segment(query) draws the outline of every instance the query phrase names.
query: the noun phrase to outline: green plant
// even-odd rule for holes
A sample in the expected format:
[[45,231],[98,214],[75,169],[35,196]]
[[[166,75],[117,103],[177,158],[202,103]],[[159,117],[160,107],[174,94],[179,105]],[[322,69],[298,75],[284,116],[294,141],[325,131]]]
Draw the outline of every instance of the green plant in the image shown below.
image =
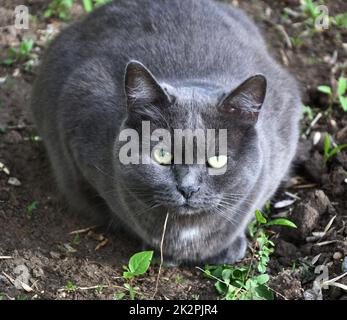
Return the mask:
[[76,234],[73,238],[71,242],[71,244],[76,245],[80,244],[81,240],[81,238],[79,234]]
[[113,297],[114,300],[121,300],[125,297],[125,293],[121,292],[119,293],[115,293]]
[[36,201],[34,201],[28,205],[26,209],[27,209],[27,213],[29,217],[30,215],[30,218],[33,214],[33,211],[37,209],[38,202]]
[[336,154],[340,152],[344,149],[347,148],[347,144],[338,145],[334,147],[331,146],[331,140],[328,134],[325,135],[324,144],[324,156],[323,154],[324,159],[324,163],[326,163],[333,158]]
[[47,18],[56,17],[62,20],[67,21],[71,19],[71,11],[73,4],[74,0],[54,0],[52,1],[51,1],[47,8],[44,12],[44,17]]
[[97,288],[96,287],[95,291],[97,294],[102,294],[103,291],[106,286],[102,283],[100,284],[99,284]]
[[177,284],[181,284],[183,282],[183,278],[182,275],[178,274],[176,274],[175,279],[175,283]]
[[77,286],[71,281],[69,280],[66,285],[66,290],[71,293],[71,292],[75,292],[77,290]]
[[131,279],[138,276],[142,275],[146,273],[150,265],[153,255],[153,251],[145,251],[134,254],[129,261],[128,266],[123,266],[123,268],[127,271],[123,272],[123,277],[126,279]]
[[302,13],[305,18],[305,23],[309,29],[310,30],[315,31],[315,22],[317,18],[321,15],[321,13],[318,9],[318,6],[324,4],[324,1],[302,0],[304,1],[301,1],[300,9]]
[[317,9],[317,4],[312,0],[304,0],[303,2],[302,0],[301,8],[302,12],[307,16],[314,19],[318,17],[319,15],[319,13]]
[[85,11],[89,13],[90,12],[96,7],[107,3],[111,1],[112,0],[82,0],[82,3]]
[[[127,266],[123,266],[124,271],[123,274],[123,278],[127,280],[131,280],[146,273],[147,272],[153,257],[153,251],[142,251],[144,252],[140,252],[136,253],[130,258]],[[135,299],[135,289],[131,284],[131,282],[128,282],[123,285],[125,289],[129,292],[130,299],[133,300]]]
[[19,295],[15,297],[15,300],[31,300],[30,296],[23,295]]
[[302,114],[305,118],[306,115],[307,119],[312,120],[313,120],[314,116],[314,113],[311,107],[309,106],[304,106],[303,105]]
[[206,266],[203,271],[207,277],[216,280],[215,286],[222,299],[229,300],[271,300],[274,298],[272,290],[267,286],[270,276],[265,272],[270,258],[270,254],[274,251],[274,244],[270,239],[270,235],[266,232],[266,228],[274,225],[278,225],[296,228],[294,223],[284,218],[276,219],[268,221],[264,214],[257,210],[255,214],[256,219],[249,224],[248,228],[250,235],[254,240],[254,244],[253,253],[250,265],[246,266],[232,266],[228,265],[212,266]]
[[344,111],[347,112],[347,95],[346,97],[347,89],[347,78],[343,77],[338,78],[338,83],[337,88],[335,92],[334,91],[331,87],[326,85],[322,85],[317,88],[319,92],[321,92],[329,96],[330,100],[330,108],[333,103],[339,103]]
[[135,288],[130,285],[129,283],[125,283],[124,286],[124,288],[128,290],[129,294],[130,300],[135,300]]
[[336,15],[337,16],[331,17],[331,22],[339,28],[347,29],[347,12],[344,12],[344,13]]
[[29,64],[31,57],[31,53],[34,45],[34,41],[31,39],[27,39],[29,40],[23,40],[20,44],[18,48],[16,48],[12,47],[8,49],[8,54],[6,59],[2,61],[2,64],[9,66],[15,65],[14,64],[22,61],[26,61],[26,64]]
[[304,40],[300,37],[298,36],[294,36],[296,37],[290,37],[291,42],[293,45],[293,46],[298,48],[302,46],[304,44]]

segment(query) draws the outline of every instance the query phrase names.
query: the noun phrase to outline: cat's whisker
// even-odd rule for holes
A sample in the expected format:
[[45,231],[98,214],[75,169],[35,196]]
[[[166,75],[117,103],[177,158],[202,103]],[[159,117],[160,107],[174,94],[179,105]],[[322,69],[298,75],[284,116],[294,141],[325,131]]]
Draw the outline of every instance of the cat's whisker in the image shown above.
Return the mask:
[[214,208],[216,209],[212,212],[214,212],[218,214],[223,218],[233,225],[234,226],[236,225],[236,221],[231,217],[227,215],[226,214],[224,211],[219,208]]
[[240,202],[250,205],[250,206],[254,204],[254,202],[250,200],[244,199],[227,199],[223,200],[224,199],[220,200],[220,203],[224,203],[230,205],[234,205],[238,203],[239,202]]
[[143,210],[141,210],[137,212],[134,213],[134,215],[138,217],[143,215],[145,213],[156,208],[161,206],[161,205],[157,203],[153,203],[152,205]]
[[227,206],[226,206],[222,204],[220,204],[220,206],[232,213],[237,214],[239,214],[246,215],[248,212],[244,210],[239,209],[229,205]]

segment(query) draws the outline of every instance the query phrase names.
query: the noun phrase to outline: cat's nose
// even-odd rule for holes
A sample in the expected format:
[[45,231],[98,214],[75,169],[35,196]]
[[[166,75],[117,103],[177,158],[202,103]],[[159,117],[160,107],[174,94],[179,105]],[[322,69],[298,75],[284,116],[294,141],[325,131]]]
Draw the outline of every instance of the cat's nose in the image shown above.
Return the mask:
[[197,187],[193,186],[186,186],[188,187],[181,186],[177,186],[178,191],[187,199],[191,198],[194,193],[196,193],[200,190],[200,186]]

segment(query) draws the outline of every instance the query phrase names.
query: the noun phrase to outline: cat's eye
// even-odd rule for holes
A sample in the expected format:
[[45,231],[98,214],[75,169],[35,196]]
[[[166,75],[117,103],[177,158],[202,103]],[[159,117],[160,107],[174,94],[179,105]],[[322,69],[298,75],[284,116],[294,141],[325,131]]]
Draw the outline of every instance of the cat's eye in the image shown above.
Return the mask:
[[171,153],[162,148],[153,150],[153,156],[155,161],[160,164],[162,165],[166,165],[171,164],[172,158],[173,158]]
[[208,162],[209,166],[215,169],[220,169],[224,167],[227,163],[228,159],[226,155],[221,155],[217,156],[213,156],[209,158],[208,157]]

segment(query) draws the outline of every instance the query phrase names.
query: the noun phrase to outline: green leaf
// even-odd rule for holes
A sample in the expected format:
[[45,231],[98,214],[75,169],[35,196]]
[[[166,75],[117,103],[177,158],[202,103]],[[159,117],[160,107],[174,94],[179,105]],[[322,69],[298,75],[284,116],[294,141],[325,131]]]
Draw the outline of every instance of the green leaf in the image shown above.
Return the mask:
[[302,110],[303,115],[307,115],[308,119],[311,120],[313,119],[313,112],[311,107],[309,106],[303,106],[303,112]]
[[328,86],[323,85],[321,86],[320,86],[316,89],[319,89],[317,90],[328,95],[332,95],[332,89]]
[[232,276],[232,270],[228,269],[224,269],[222,273],[222,279],[223,279],[225,283],[229,284],[230,283],[230,279]]
[[46,18],[50,18],[53,14],[52,10],[50,9],[46,9],[48,10],[45,10],[43,15],[45,19]]
[[217,290],[219,294],[224,295],[227,293],[227,289],[228,289],[226,285],[223,283],[219,281],[218,280],[215,284],[216,290]]
[[135,277],[135,276],[132,272],[126,271],[124,272],[123,273],[123,277],[126,279],[130,279]]
[[347,147],[347,144],[342,144],[344,145],[339,145],[332,149],[329,153],[328,157],[330,158],[332,157]]
[[90,12],[93,10],[93,4],[91,0],[82,0],[83,4],[84,10],[89,13]]
[[10,65],[14,64],[14,60],[10,58],[8,58],[4,60],[3,59],[2,64],[9,66],[12,66]]
[[265,224],[267,221],[265,217],[263,215],[260,210],[256,210],[255,214],[256,216],[257,221],[261,224]]
[[128,266],[130,271],[133,275],[138,276],[143,274],[146,273],[150,265],[153,255],[153,251],[144,251],[135,254],[130,258]]
[[256,277],[255,278],[256,282],[260,285],[262,285],[268,282],[270,278],[268,274],[264,274],[260,275]]
[[338,85],[337,92],[339,96],[343,96],[345,93],[347,89],[347,78],[341,77],[340,77],[338,81]]
[[255,287],[256,294],[260,297],[266,300],[274,300],[274,295],[272,291],[265,285],[259,285],[256,289]]
[[325,157],[328,156],[330,148],[331,143],[330,138],[328,134],[325,135],[324,146],[324,155]]
[[259,263],[257,267],[258,271],[261,273],[265,273],[266,271],[266,266],[264,264],[260,263]]
[[339,96],[339,100],[342,108],[346,113],[347,111],[347,97],[341,96]]
[[120,292],[122,293],[118,293],[114,294],[114,300],[122,300],[124,298],[125,294],[126,293]]
[[252,220],[248,225],[248,232],[251,238],[253,238],[256,232],[256,225],[257,221],[256,220]]
[[35,42],[31,39],[24,41],[20,44],[20,54],[23,56],[27,55],[32,50],[34,43]]
[[285,226],[293,228],[297,228],[297,226],[291,221],[287,219],[283,218],[280,218],[272,220],[266,224],[269,226],[274,225],[278,225]]

